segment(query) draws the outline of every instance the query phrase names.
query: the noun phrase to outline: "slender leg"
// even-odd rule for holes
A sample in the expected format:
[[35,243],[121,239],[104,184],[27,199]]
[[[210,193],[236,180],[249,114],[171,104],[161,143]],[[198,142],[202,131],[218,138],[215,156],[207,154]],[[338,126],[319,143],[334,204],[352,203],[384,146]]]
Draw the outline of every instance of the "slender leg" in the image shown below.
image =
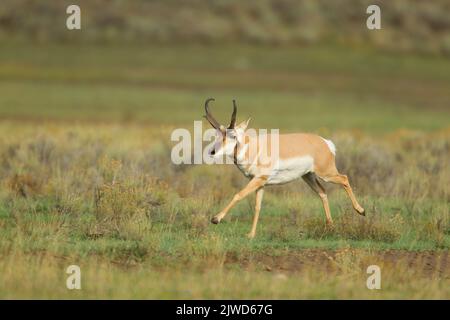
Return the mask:
[[251,239],[254,238],[254,237],[256,233],[256,229],[259,217],[260,210],[264,192],[264,188],[262,187],[256,191],[256,198],[255,211],[252,226],[250,233],[246,236]]
[[342,185],[347,193],[352,203],[354,209],[361,215],[365,216],[365,211],[363,207],[359,204],[354,195],[351,187],[349,183],[348,178],[346,175],[338,174],[338,175],[327,177],[324,178],[325,181],[333,183]]
[[332,219],[326,192],[324,188],[320,183],[314,173],[309,173],[303,176],[302,175],[303,180],[310,186],[312,190],[316,192],[319,196],[321,198],[324,209],[326,216],[327,223],[328,225],[332,225],[333,221]]
[[247,186],[234,196],[230,203],[225,207],[222,211],[212,218],[211,222],[215,224],[219,223],[226,215],[231,208],[238,202],[243,199],[251,193],[257,190],[262,187],[266,183],[267,179],[266,177],[254,177],[247,185]]

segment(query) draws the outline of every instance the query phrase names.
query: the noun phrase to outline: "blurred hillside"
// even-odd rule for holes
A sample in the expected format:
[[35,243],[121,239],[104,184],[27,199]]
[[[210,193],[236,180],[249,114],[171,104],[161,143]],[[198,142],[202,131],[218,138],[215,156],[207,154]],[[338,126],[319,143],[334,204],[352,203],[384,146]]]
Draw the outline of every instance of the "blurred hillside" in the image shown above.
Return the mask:
[[[70,41],[92,43],[114,42],[145,43],[249,43],[277,45],[299,45],[323,43],[335,43],[354,46],[370,46],[389,51],[396,51],[435,54],[450,56],[450,0],[421,1],[417,0],[376,1],[368,0],[253,0],[249,1],[227,0],[191,0],[187,1],[173,0],[135,1],[113,0],[80,0],[76,1],[24,0],[3,0],[0,9],[0,41],[66,42]],[[80,5],[82,13],[82,32],[70,32],[65,28],[66,6],[74,3]],[[369,31],[366,27],[366,9],[369,4],[379,4],[382,11],[382,31]]]

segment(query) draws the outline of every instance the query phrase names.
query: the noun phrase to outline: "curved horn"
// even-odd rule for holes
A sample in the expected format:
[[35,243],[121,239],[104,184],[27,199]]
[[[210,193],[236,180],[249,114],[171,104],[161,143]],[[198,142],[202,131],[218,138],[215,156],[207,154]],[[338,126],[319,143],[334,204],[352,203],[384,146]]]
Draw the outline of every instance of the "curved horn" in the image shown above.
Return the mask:
[[220,124],[218,122],[211,114],[209,110],[209,105],[208,105],[210,101],[215,101],[215,99],[214,98],[210,98],[206,100],[205,105],[205,109],[206,115],[204,116],[215,129],[219,129],[220,128]]
[[237,107],[236,102],[233,98],[233,112],[231,118],[230,124],[228,128],[231,129],[233,129],[235,127],[236,121]]

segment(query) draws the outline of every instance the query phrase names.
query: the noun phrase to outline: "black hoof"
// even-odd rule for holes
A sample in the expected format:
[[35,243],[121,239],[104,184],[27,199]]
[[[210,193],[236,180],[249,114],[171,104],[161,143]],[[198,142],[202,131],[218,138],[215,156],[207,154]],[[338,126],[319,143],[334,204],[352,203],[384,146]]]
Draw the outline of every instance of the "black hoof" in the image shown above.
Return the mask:
[[211,220],[211,223],[216,224],[218,224],[220,222],[218,218],[217,217],[213,217]]

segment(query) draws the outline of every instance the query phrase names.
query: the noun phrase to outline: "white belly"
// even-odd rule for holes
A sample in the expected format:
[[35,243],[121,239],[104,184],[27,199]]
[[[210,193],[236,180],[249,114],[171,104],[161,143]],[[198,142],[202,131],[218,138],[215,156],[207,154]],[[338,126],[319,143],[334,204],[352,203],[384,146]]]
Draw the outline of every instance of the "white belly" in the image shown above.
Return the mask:
[[314,161],[311,156],[304,156],[283,160],[279,160],[275,165],[272,170],[268,179],[267,184],[281,184],[286,183],[299,178],[309,172],[313,172],[313,167]]

